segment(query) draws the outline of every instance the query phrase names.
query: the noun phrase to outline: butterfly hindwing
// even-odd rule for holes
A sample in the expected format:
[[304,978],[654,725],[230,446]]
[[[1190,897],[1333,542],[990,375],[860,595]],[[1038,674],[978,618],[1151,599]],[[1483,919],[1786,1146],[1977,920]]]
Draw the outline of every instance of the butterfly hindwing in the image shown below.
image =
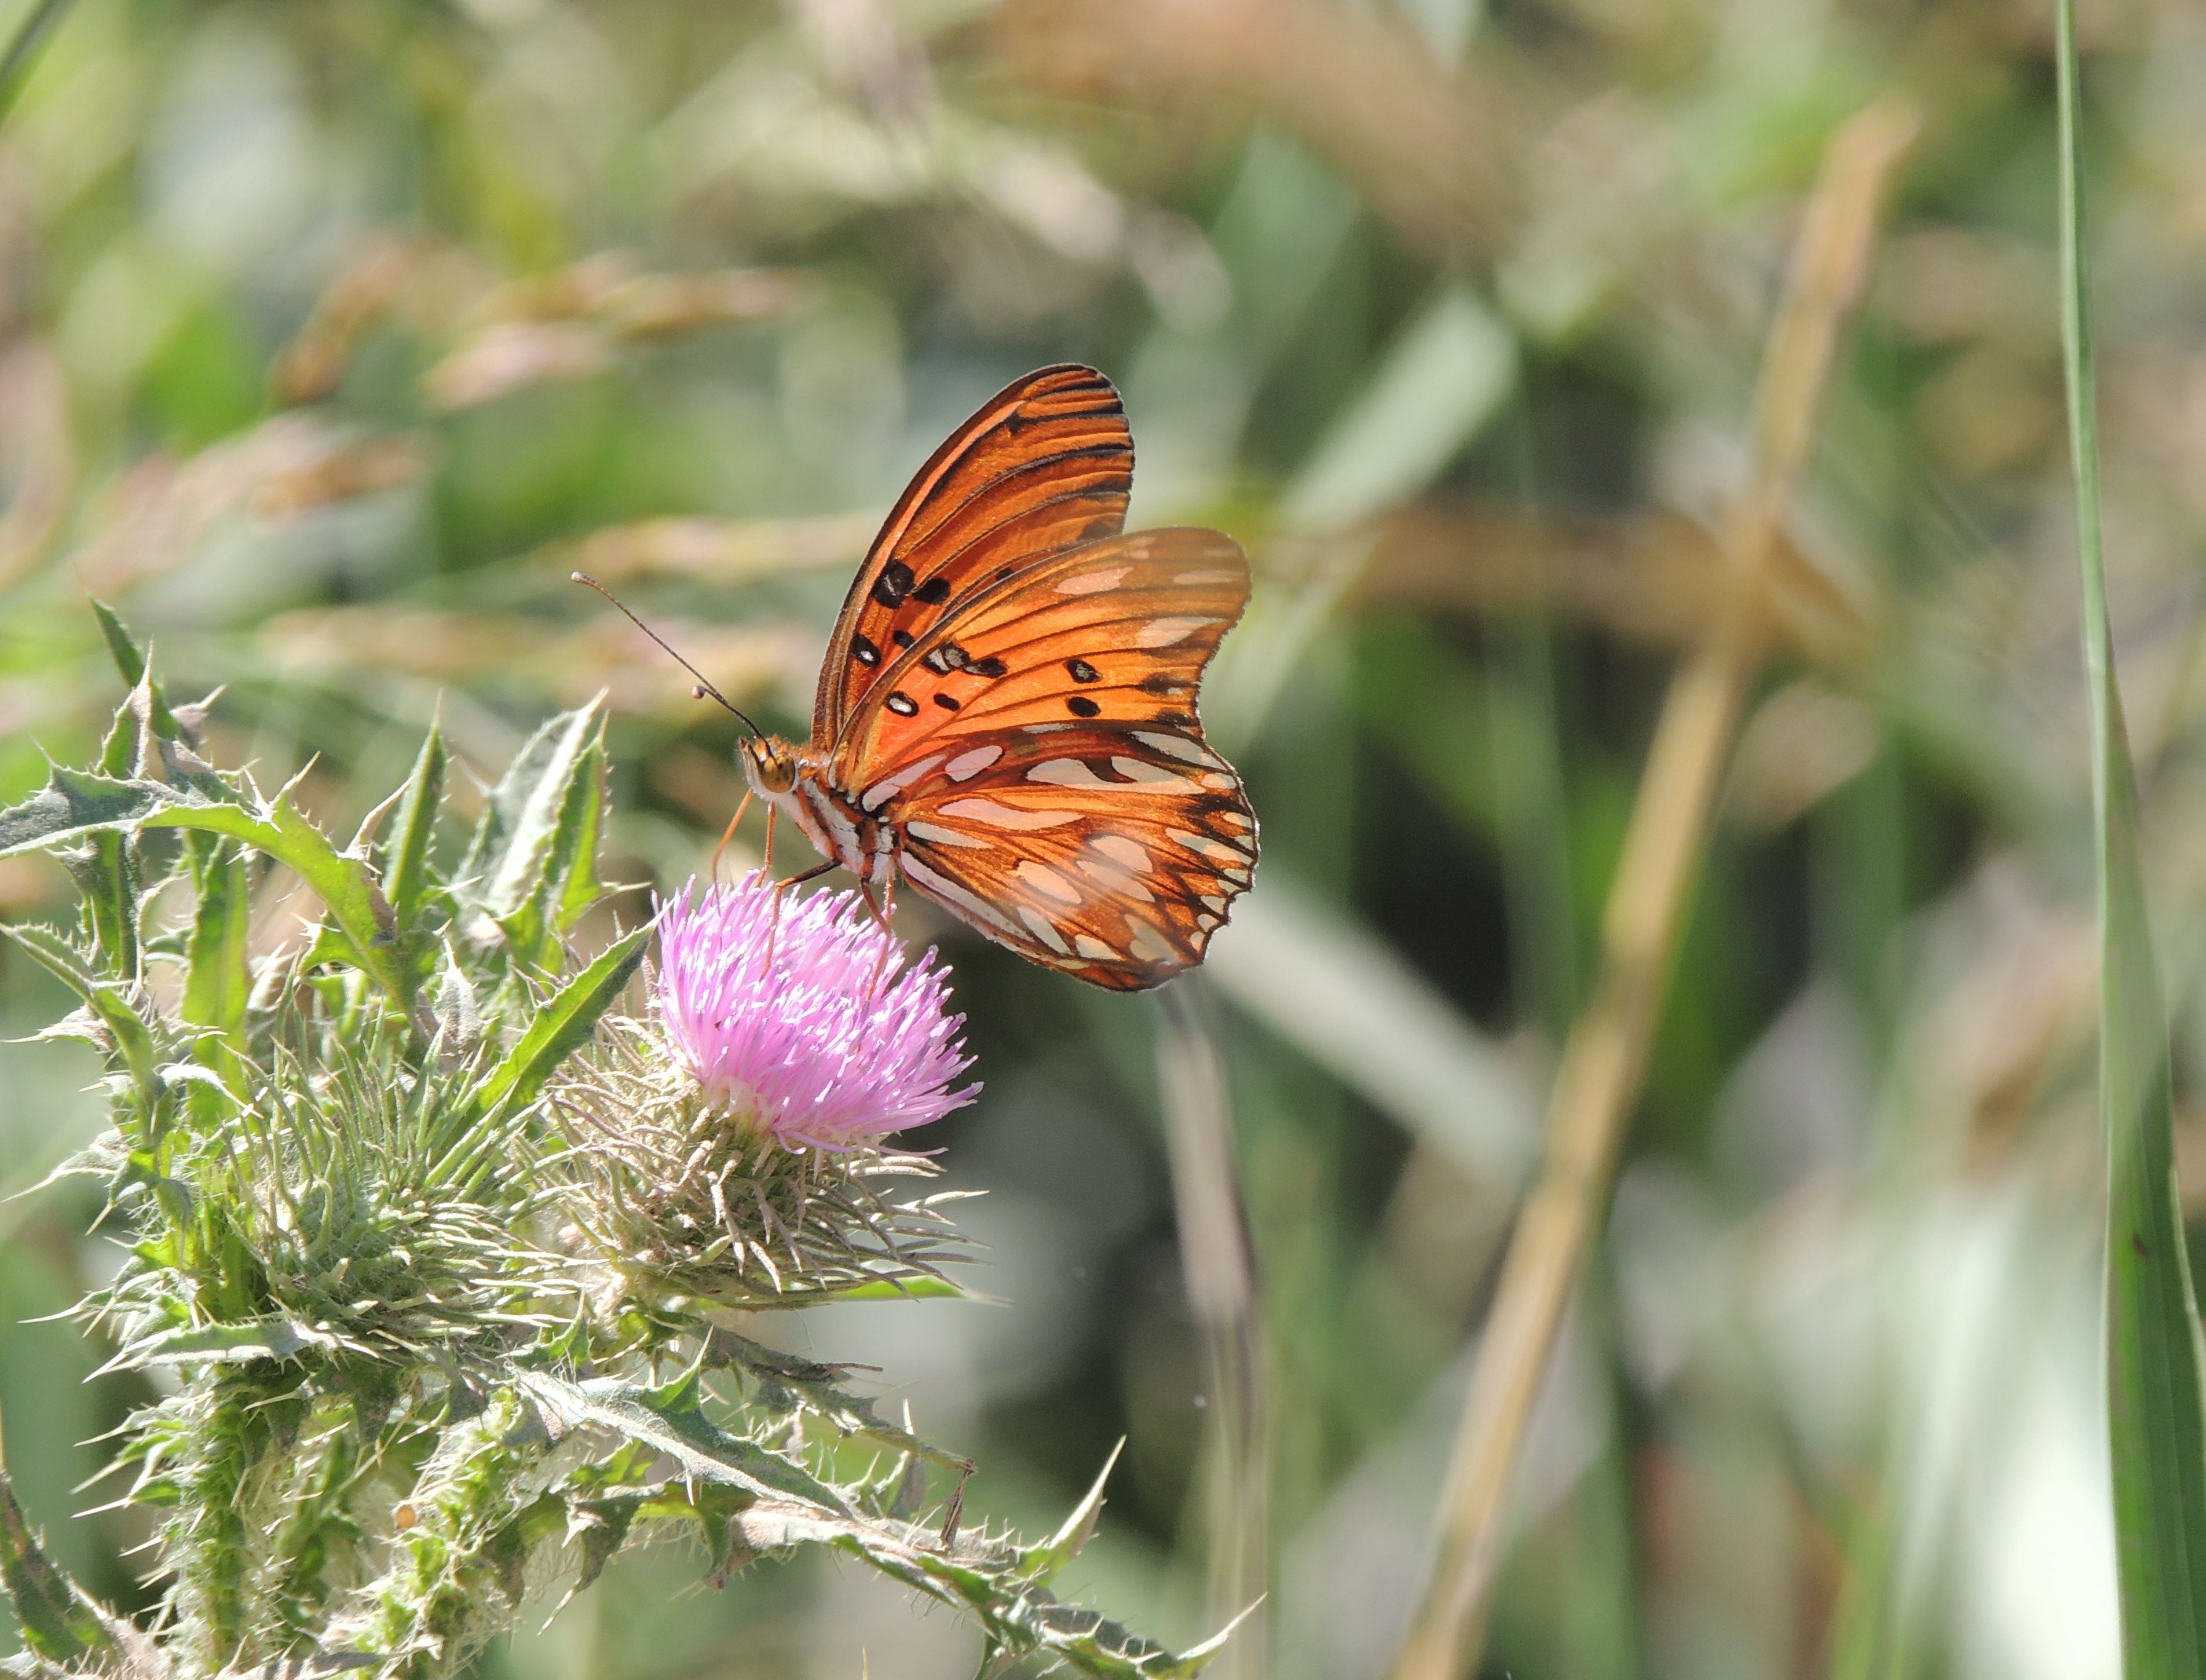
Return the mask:
[[1211,935],[1226,919],[1232,899],[1249,886],[1258,852],[1255,819],[1236,774],[1192,730],[1126,728],[1087,724],[1035,737],[1018,730],[986,739],[949,757],[903,805],[901,861],[905,879],[946,909],[1032,960],[1112,989],[1144,989],[1201,962]]
[[815,697],[813,741],[822,747],[839,741],[863,697],[905,647],[927,634],[946,611],[1003,569],[1122,529],[1131,485],[1132,439],[1117,391],[1092,368],[1068,364],[1038,370],[1006,387],[959,427],[914,478],[885,523],[851,586],[828,646]]

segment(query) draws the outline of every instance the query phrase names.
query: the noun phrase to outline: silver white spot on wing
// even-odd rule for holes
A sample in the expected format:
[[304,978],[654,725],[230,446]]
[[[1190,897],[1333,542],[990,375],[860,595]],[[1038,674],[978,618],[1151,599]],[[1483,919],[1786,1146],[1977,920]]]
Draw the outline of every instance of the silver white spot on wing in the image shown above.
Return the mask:
[[1153,649],[1176,645],[1200,629],[1221,622],[1214,617],[1176,617],[1157,618],[1142,625],[1134,637],[1135,646],[1145,649]]
[[1107,787],[1118,785],[1099,776],[1082,760],[1060,759],[1044,761],[1029,768],[1025,773],[1025,779],[1030,782],[1064,787]]
[[1112,768],[1131,783],[1155,787],[1168,786],[1183,789],[1189,785],[1189,779],[1172,770],[1144,760],[1115,755],[1111,760]]
[[1112,962],[1121,960],[1121,954],[1107,944],[1088,934],[1082,933],[1076,936],[1073,944],[1076,953],[1093,961]]
[[1206,569],[1188,571],[1176,575],[1173,581],[1176,584],[1183,586],[1212,585],[1231,583],[1237,581],[1238,574],[1233,570],[1222,569]]
[[921,820],[912,820],[904,825],[905,832],[914,838],[929,843],[969,849],[991,849],[993,843],[957,830],[951,829]]
[[1149,962],[1176,962],[1178,954],[1159,930],[1138,917],[1128,917],[1127,921],[1130,935],[1129,944],[1130,954],[1138,960]]
[[1070,950],[1051,920],[1044,914],[1028,907],[1021,907],[1019,914],[1022,920],[1038,939],[1049,948],[1060,955],[1070,955]]
[[896,774],[867,788],[861,796],[860,804],[868,813],[875,811],[891,797],[908,787],[942,762],[944,754],[937,754],[902,768]]
[[1225,866],[1241,866],[1249,862],[1248,854],[1230,842],[1178,829],[1166,830],[1168,838],[1186,849],[1215,864]]
[[1105,833],[1092,837],[1088,843],[1093,849],[1126,868],[1132,870],[1148,870],[1152,865],[1151,855],[1146,848],[1129,837],[1115,834]]
[[917,886],[964,914],[967,919],[985,930],[993,930],[1018,941],[1026,935],[994,906],[962,885],[944,876],[907,850],[900,859],[904,873]]
[[1028,810],[1011,807],[985,797],[969,796],[943,803],[941,813],[999,828],[1023,831],[1051,828],[1079,819],[1079,813],[1064,810]]
[[944,767],[945,772],[952,781],[962,783],[992,766],[1003,755],[1004,749],[1000,744],[992,744],[971,749],[950,760]]
[[1135,739],[1159,752],[1189,763],[1217,767],[1223,763],[1201,743],[1186,736],[1170,733],[1136,730],[1132,732]]
[[1119,566],[1084,570],[1065,578],[1054,586],[1054,593],[1069,596],[1082,596],[1103,592],[1118,587],[1131,569],[1131,566]]
[[1041,894],[1068,904],[1079,904],[1085,897],[1081,888],[1054,869],[1031,859],[1020,861],[1016,871],[1017,878]]
[[1081,873],[1094,880],[1111,896],[1147,903],[1154,903],[1154,896],[1138,877],[1112,864],[1092,859],[1076,859],[1076,865]]

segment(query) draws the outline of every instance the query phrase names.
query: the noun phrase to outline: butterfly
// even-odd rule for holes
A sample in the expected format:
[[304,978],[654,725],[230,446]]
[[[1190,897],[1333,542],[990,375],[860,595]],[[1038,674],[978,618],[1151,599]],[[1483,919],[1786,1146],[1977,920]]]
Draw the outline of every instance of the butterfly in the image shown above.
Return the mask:
[[1133,463],[1131,434],[1118,391],[1095,369],[1067,363],[1029,372],[987,401],[933,453],[894,506],[851,584],[826,648],[806,745],[760,734],[738,749],[748,786],[776,814],[788,818],[826,861],[791,882],[842,867],[890,895],[901,880],[993,940],[1036,962],[1113,991],[1146,990],[1196,964],[1256,867],[1258,823],[1237,772],[1206,743],[1196,711],[1201,675],[1249,596],[1248,561],[1234,540],[1212,529],[1172,527],[1124,533]]

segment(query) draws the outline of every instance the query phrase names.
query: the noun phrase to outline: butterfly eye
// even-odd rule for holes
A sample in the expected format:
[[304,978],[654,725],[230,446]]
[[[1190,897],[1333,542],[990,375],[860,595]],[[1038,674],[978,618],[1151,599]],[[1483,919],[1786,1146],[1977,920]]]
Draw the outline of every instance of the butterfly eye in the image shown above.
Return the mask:
[[793,758],[778,742],[768,741],[745,741],[739,748],[748,779],[763,794],[780,794],[790,790],[796,780],[796,767]]

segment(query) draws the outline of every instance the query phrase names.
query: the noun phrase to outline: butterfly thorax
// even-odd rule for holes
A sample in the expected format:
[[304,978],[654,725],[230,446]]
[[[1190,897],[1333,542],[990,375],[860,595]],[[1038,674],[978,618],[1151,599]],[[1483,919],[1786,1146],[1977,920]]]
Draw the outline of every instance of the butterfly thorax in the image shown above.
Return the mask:
[[775,736],[742,742],[739,755],[748,784],[757,795],[794,823],[823,858],[838,863],[866,882],[885,885],[896,866],[896,827],[838,785],[829,766],[808,748],[797,748]]

